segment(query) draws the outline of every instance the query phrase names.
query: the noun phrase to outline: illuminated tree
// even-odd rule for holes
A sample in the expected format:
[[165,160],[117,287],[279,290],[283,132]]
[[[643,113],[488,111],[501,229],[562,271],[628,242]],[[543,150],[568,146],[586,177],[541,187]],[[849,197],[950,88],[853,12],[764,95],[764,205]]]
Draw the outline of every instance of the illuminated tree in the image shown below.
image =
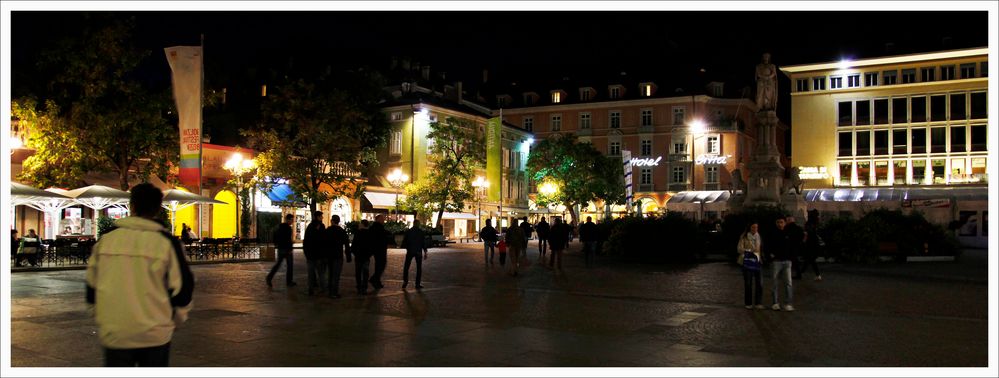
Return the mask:
[[536,201],[541,207],[552,203],[563,204],[570,212],[574,222],[579,219],[574,209],[578,206],[583,206],[598,199],[610,204],[619,204],[624,202],[623,172],[620,159],[604,156],[589,143],[579,143],[571,136],[562,136],[543,140],[531,150],[527,165],[528,174],[538,185],[553,184],[556,189],[547,193],[539,193]]

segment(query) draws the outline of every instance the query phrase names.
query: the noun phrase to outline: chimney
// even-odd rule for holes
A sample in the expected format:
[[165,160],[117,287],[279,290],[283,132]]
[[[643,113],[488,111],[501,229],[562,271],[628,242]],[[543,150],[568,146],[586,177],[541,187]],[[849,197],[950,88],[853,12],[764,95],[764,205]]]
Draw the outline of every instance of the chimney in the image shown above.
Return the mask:
[[488,82],[488,69],[483,69],[482,74],[482,83],[485,84]]
[[425,80],[430,80],[430,65],[426,65],[421,67],[422,71],[421,77]]
[[463,84],[461,81],[457,81],[456,84],[457,99],[457,103],[460,105],[462,103],[463,99]]

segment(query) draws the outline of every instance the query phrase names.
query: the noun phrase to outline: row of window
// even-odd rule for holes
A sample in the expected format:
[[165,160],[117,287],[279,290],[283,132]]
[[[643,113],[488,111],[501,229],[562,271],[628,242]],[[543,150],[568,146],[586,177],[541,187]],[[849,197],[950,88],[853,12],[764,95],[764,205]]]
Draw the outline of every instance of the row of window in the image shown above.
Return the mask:
[[[704,166],[704,171],[705,175],[704,180],[704,184],[715,184],[719,183],[719,166],[713,165]],[[687,167],[681,166],[674,166],[671,172],[671,184],[687,183]],[[640,169],[639,182],[640,185],[652,185],[653,168],[644,167]]]
[[839,162],[839,174],[837,184],[841,186],[868,186],[909,185],[938,185],[958,183],[980,183],[987,182],[987,157],[954,157],[952,158],[916,158],[906,159],[843,161]]
[[957,93],[924,95],[843,101],[837,103],[837,126],[854,126],[933,122],[958,121],[972,119],[987,119],[987,92],[959,92]]
[[[706,137],[704,154],[720,154],[721,150],[720,135],[708,135]],[[678,138],[678,141],[672,143],[671,154],[688,154],[687,145],[684,138]],[[652,140],[644,139],[640,141],[640,156],[648,157],[653,155],[653,151]],[[616,140],[610,140],[608,146],[608,156],[620,156],[622,143]]]
[[[861,76],[863,76],[863,87],[870,87],[884,85],[906,84],[920,82],[930,82],[941,80],[965,79],[979,77],[987,77],[987,70],[988,62],[959,64],[959,66],[951,65],[936,66],[896,70],[890,70],[848,74],[844,75],[822,76],[796,79],[796,92],[801,92],[821,90],[826,90],[827,82],[829,89],[839,89],[844,88],[844,77],[845,79],[845,88],[856,88],[861,87]],[[976,71],[976,67],[980,67],[980,71]]]
[[[618,110],[610,110],[608,113],[608,127],[614,129],[618,129],[622,127],[622,112]],[[578,121],[579,129],[584,130],[592,129],[592,112],[580,112],[578,115]],[[640,118],[640,126],[645,127],[649,127],[653,126],[653,109],[641,109],[639,114]],[[550,114],[549,121],[550,131],[557,132],[562,130],[563,118],[561,113]],[[685,119],[685,107],[673,107],[672,124],[678,126],[684,125]],[[534,116],[524,116],[522,119],[522,128],[532,133],[534,129]],[[715,118],[721,118],[722,114],[722,110],[716,110]]]
[[987,125],[958,126],[926,128],[922,127],[870,130],[842,131],[838,133],[838,156],[905,155],[931,153],[951,153],[982,152],[987,151]]

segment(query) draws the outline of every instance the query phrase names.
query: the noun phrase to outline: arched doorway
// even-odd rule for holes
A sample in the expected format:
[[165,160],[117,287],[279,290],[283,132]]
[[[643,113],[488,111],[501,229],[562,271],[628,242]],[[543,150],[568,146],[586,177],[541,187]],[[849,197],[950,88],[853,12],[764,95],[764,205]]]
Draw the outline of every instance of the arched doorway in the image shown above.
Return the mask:
[[338,215],[341,220],[341,225],[352,220],[352,209],[350,203],[344,197],[340,197],[331,201],[328,216],[332,218],[332,215]]
[[[196,224],[197,220],[197,205],[190,205],[176,211],[174,220],[173,233],[175,235],[180,235],[182,230],[182,225],[185,224],[194,230],[198,229]],[[179,187],[174,188],[181,191],[189,192],[186,188]],[[199,233],[195,230],[196,236]],[[202,235],[198,235],[199,238]]]
[[236,196],[233,192],[226,190],[221,190],[213,199],[227,203],[225,204],[212,204],[212,238],[230,238],[236,235],[236,215],[237,205]]

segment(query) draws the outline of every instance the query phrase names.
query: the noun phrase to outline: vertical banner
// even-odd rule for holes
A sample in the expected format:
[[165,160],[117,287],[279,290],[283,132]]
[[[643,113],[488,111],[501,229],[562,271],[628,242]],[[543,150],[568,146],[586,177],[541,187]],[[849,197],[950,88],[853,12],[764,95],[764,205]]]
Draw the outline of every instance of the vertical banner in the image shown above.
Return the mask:
[[165,48],[166,56],[172,72],[173,91],[179,119],[180,139],[180,168],[179,177],[181,184],[195,191],[199,188],[200,181],[201,159],[200,152],[202,132],[201,128],[202,76],[202,46],[176,46]]
[[632,191],[632,161],[631,154],[630,150],[622,150],[621,154],[623,162],[624,180],[626,200],[626,204],[629,212],[630,212],[632,205],[632,200],[633,196]]
[[490,184],[487,192],[489,201],[499,201],[502,188],[502,136],[501,117],[488,119],[486,129],[486,178]]

